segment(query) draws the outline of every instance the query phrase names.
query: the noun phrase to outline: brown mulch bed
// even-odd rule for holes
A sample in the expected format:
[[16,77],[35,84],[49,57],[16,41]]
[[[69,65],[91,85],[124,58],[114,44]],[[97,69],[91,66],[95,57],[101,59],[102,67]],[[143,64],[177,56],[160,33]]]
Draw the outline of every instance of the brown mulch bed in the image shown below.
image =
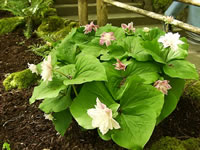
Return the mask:
[[[27,68],[27,62],[36,64],[42,60],[42,58],[34,55],[27,47],[35,43],[41,43],[42,41],[35,37],[28,40],[26,40],[21,30],[17,31],[0,37],[0,147],[2,147],[3,142],[7,142],[11,144],[11,150],[41,150],[45,148],[53,150],[123,150],[111,141],[107,142],[104,141],[99,138],[96,131],[82,131],[74,121],[64,137],[57,134],[51,121],[45,120],[43,113],[38,109],[39,101],[32,105],[30,105],[28,101],[32,93],[33,87],[25,90],[14,90],[7,92],[4,89],[2,83],[8,73],[19,71]],[[169,136],[176,137],[180,139],[186,139],[192,137],[200,137],[200,106],[194,101],[182,98],[176,110],[156,128],[151,139],[147,145],[148,148],[151,144],[151,143],[163,136]]]

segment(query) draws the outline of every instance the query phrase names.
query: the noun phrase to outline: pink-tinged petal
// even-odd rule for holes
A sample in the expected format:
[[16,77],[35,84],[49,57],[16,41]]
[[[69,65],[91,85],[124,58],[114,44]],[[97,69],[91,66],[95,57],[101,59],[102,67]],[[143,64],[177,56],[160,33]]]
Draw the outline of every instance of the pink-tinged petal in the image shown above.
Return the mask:
[[169,81],[167,80],[159,80],[154,83],[154,87],[156,88],[164,94],[167,95],[168,94],[168,90],[172,88],[169,84]]
[[126,66],[126,65],[122,63],[119,59],[117,59],[117,63],[116,64],[112,64],[116,66],[115,69],[118,70],[124,70],[125,72]]
[[107,46],[111,45],[111,41],[105,41],[106,45]]
[[106,108],[106,105],[102,103],[101,102],[98,97],[97,97],[96,101],[97,105],[96,104],[97,108],[104,109]]
[[104,45],[104,40],[100,39],[100,43],[99,41],[100,45]]
[[123,29],[127,29],[129,27],[125,24],[121,24],[121,26]]

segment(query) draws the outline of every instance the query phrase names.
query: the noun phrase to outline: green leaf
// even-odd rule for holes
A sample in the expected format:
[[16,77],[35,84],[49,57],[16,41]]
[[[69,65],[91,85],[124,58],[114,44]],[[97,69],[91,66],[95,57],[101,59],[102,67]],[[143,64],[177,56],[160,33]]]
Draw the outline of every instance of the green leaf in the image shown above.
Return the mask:
[[72,118],[71,114],[69,110],[65,110],[63,111],[54,113],[53,115],[54,119],[53,118],[53,123],[57,132],[59,132],[63,137],[72,120]]
[[64,82],[65,85],[76,84],[80,84],[93,81],[106,81],[107,79],[104,66],[102,65],[96,57],[89,55],[79,55],[76,61],[75,67],[76,69],[76,75],[75,73],[74,78],[66,80]]
[[92,124],[92,119],[88,116],[87,111],[87,110],[95,107],[96,103],[96,98],[98,97],[100,101],[109,107],[110,105],[115,104],[114,100],[113,99],[108,92],[103,82],[92,82],[90,83],[86,83],[82,88],[78,96],[78,97],[75,98],[70,108],[72,115],[78,123],[81,126],[86,129],[93,129]]
[[107,51],[107,47],[105,46],[100,45],[99,42],[100,38],[98,37],[95,38],[90,42],[86,44],[80,44],[79,47],[82,52],[83,53],[87,55],[92,55],[96,57],[98,57],[102,54],[106,53]]
[[174,78],[189,79],[194,79],[198,80],[199,76],[197,71],[195,65],[185,60],[173,60],[169,62],[163,67],[164,72],[169,76]]
[[150,85],[145,85],[141,83],[138,79],[136,79],[132,81],[130,85],[127,89],[123,96],[120,100],[120,110],[121,114],[116,118],[121,127],[119,130],[113,130],[112,139],[119,145],[128,149],[132,149],[137,150],[141,149],[142,150],[144,146],[147,142],[152,134],[153,131],[156,124],[156,119],[159,115],[163,106],[164,102],[164,95],[159,91],[157,89]]
[[145,61],[152,60],[151,56],[146,52],[144,48],[141,44],[142,43],[142,39],[138,37],[134,36],[129,36],[125,38],[125,40],[124,38],[122,42],[119,41],[119,44],[123,46],[124,48],[128,53],[128,55],[134,58],[139,61]]
[[127,67],[125,71],[121,70],[121,71],[115,69],[114,65],[110,63],[103,63],[106,70],[107,78],[108,78],[108,82],[106,82],[106,85],[114,98],[118,100],[122,96],[128,85],[133,78],[139,78],[135,76],[138,76],[144,80],[143,82],[147,84],[153,83],[154,82],[159,78],[159,74],[158,74],[160,71],[159,67],[152,63],[148,62],[140,62],[133,60],[132,59],[132,63],[130,63]]
[[168,91],[168,95],[165,96],[165,100],[164,105],[162,109],[161,113],[157,120],[157,124],[159,123],[173,112],[175,109],[181,96],[184,89],[184,87],[185,81],[183,79],[179,79],[167,77],[165,77],[165,80],[169,80],[170,81],[169,84],[170,84],[172,88]]
[[160,36],[165,34],[165,32],[160,29],[156,27],[156,28],[149,29],[151,30],[149,32],[145,32],[144,33],[143,28],[139,29],[137,29],[135,34],[138,36],[139,36],[145,41],[152,41],[154,39],[158,39]]
[[75,33],[76,33],[76,29],[73,29],[66,38],[62,40],[61,44],[57,47],[56,51],[56,55],[58,60],[66,62],[67,64],[69,63],[73,63],[75,62],[76,52],[77,46],[74,41],[71,40]]
[[44,81],[38,86],[34,88],[33,94],[31,98],[29,100],[30,104],[34,103],[37,100],[49,98],[54,98],[58,96],[61,90],[67,89],[65,88],[68,87],[64,85],[62,80],[55,78],[53,78],[53,80],[48,82],[44,82]]
[[70,106],[72,102],[70,94],[71,94],[71,87],[69,87],[66,92],[67,93],[64,93],[55,98],[45,99],[39,106],[40,109],[47,114],[51,113],[52,112],[58,112],[62,111],[66,109]]

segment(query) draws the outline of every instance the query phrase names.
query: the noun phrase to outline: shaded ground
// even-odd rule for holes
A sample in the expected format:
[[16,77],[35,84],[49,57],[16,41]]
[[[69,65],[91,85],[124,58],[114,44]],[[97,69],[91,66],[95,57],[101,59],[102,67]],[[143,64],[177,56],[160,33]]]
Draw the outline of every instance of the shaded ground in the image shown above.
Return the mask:
[[[28,100],[32,93],[33,87],[23,91],[13,90],[9,92],[4,91],[2,84],[3,80],[7,74],[27,68],[27,63],[37,63],[41,61],[41,57],[35,56],[32,52],[28,51],[28,46],[34,43],[40,43],[41,41],[36,38],[32,38],[28,40],[25,40],[22,30],[19,30],[14,33],[9,34],[4,36],[0,36],[0,148],[5,141],[11,144],[12,150],[41,150],[45,148],[53,150],[124,150],[111,142],[105,142],[98,137],[96,130],[85,132],[81,131],[76,123],[73,123],[64,137],[57,134],[51,122],[44,119],[43,114],[38,108],[39,103],[29,105]],[[152,137],[147,146],[148,147],[156,140],[163,136],[172,136],[181,139],[186,139],[190,137],[200,137],[200,106],[194,101],[182,99],[179,104],[175,112],[170,117],[165,120],[156,128]]]

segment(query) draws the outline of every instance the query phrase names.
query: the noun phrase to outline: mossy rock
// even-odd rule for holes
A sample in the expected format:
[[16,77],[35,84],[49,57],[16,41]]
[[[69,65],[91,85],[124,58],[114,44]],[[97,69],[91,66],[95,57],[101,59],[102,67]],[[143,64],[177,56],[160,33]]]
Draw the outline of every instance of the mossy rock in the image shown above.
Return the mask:
[[192,138],[188,139],[182,142],[182,143],[186,149],[187,150],[200,150],[200,138]]
[[168,136],[166,137],[162,137],[159,141],[155,142],[149,150],[200,150],[200,139],[198,138],[192,138],[185,140],[182,141],[173,137],[168,137]]
[[188,98],[192,100],[199,100],[200,102],[200,80],[187,80],[185,86],[184,95],[183,93],[183,98]]
[[5,86],[6,91],[13,89],[25,89],[32,85],[36,82],[38,78],[36,74],[34,74],[28,69],[18,72],[13,73],[8,76],[3,82],[4,88]]
[[16,29],[16,27],[24,23],[24,17],[9,17],[11,18],[6,18],[0,19],[0,35],[1,35],[12,32],[12,31]]
[[37,31],[40,32],[47,32],[45,33],[57,31],[63,28],[64,28],[65,24],[64,26],[64,19],[60,17],[56,16],[49,16],[48,18],[43,20],[42,24],[39,26]]
[[150,149],[151,150],[186,150],[182,143],[182,141],[177,139],[173,137],[170,137],[166,136],[168,137],[163,137],[158,141],[154,143]]
[[42,23],[39,27],[36,33],[37,33],[37,35],[46,41],[53,42],[60,40],[62,40],[70,32],[73,27],[78,27],[80,23],[69,20],[64,20],[63,18],[56,16],[50,16],[42,22]]
[[161,13],[164,13],[168,7],[169,7],[173,0],[152,0],[153,2],[153,7],[154,11]]

